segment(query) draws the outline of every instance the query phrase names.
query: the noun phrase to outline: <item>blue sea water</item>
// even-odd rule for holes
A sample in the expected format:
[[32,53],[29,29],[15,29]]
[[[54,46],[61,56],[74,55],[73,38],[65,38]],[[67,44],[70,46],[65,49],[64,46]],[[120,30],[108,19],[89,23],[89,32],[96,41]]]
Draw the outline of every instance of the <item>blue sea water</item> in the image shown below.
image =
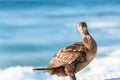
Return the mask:
[[[47,66],[50,60],[53,56],[58,50],[75,42],[77,42],[81,41],[81,37],[78,31],[77,30],[77,23],[83,21],[87,22],[89,30],[91,34],[95,39],[96,40],[99,47],[106,47],[113,46],[113,48],[110,48],[111,50],[116,46],[120,47],[120,38],[119,34],[120,30],[120,12],[119,7],[120,9],[120,0],[36,0],[31,1],[27,0],[27,1],[12,0],[10,1],[0,1],[0,68],[3,69],[13,66],[18,66],[16,65],[23,66]],[[109,54],[104,54],[104,52],[102,52],[103,48],[102,49],[102,50],[98,52],[98,54],[96,58],[104,57],[105,56],[109,56]]]
[[114,78],[112,79],[105,79],[108,80],[120,80],[120,78]]

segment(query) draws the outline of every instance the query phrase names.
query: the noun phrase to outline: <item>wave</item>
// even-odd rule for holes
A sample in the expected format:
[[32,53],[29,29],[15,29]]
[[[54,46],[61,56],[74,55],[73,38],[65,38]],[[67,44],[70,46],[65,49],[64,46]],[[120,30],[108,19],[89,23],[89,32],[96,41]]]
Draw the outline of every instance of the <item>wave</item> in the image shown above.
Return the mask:
[[[120,71],[119,67],[120,65],[119,61],[120,53],[119,55],[120,51],[120,46],[110,46],[108,47],[100,47],[98,50],[97,56],[92,62],[86,69],[83,73],[87,73],[85,74],[89,73],[87,74],[92,73],[90,74],[102,73],[115,72]],[[32,59],[36,58],[37,60],[36,61],[34,59],[33,61],[29,59],[28,60],[29,60],[33,62],[32,64],[31,62],[31,66],[34,62],[35,62],[34,66],[36,63],[37,62],[38,65],[36,66],[38,66],[40,62],[38,61],[41,61],[43,59],[43,63],[45,59],[48,60],[48,57],[46,56],[53,57],[51,56],[53,55],[49,54],[45,56],[42,56],[42,54],[37,53],[39,54],[36,54],[35,53],[30,55],[28,54],[27,58],[32,58],[30,59],[34,58]],[[26,55],[24,54],[23,56],[17,56],[20,57],[16,59],[18,60],[19,58],[23,59],[21,62],[21,60],[20,59],[21,63],[22,63],[23,60],[25,62],[24,60],[27,60],[27,59],[24,59],[24,57],[22,57]],[[9,55],[9,59],[10,58],[14,58],[12,56],[13,56],[15,55],[11,55],[11,57]],[[39,58],[37,57],[40,57],[39,55],[41,55],[41,58],[41,60],[38,60]],[[100,65],[104,65],[105,66],[103,66]],[[100,67],[98,66],[102,66],[101,67]],[[19,61],[18,63],[20,63]],[[24,64],[25,66],[25,63]]]
[[[97,56],[100,54],[105,55],[105,56],[95,58],[90,65],[89,65],[83,70],[78,73],[77,72],[77,76],[93,75],[96,75],[96,73],[99,74],[112,73],[116,72],[120,72],[120,66],[119,59],[120,53],[119,55],[120,50],[119,49],[120,47],[119,46],[117,47],[106,47],[100,48],[99,54]],[[33,67],[29,66],[24,67],[22,66],[17,66],[15,67],[16,66],[4,69],[1,69],[0,72],[0,80],[22,80],[20,79],[25,80],[54,80],[58,79],[58,78],[57,76],[51,76],[47,73],[39,73],[39,74],[32,71],[32,69],[35,67],[31,66]],[[62,80],[62,78],[59,78],[60,80]],[[65,78],[68,79],[68,77]]]
[[[64,80],[69,80],[69,77],[59,77],[55,75],[52,75],[52,76],[47,73],[41,73],[43,72],[36,73],[38,72],[34,72],[31,70],[35,67],[22,67],[19,66],[15,67],[11,67],[4,70],[0,70],[0,80],[22,80],[20,79],[25,80],[61,80],[66,79]],[[90,74],[87,74],[81,75],[81,73],[77,73],[76,77],[77,77],[78,80],[80,79],[81,80],[89,80],[87,79],[91,80],[95,80],[99,78],[99,80],[107,79],[106,80],[108,79],[109,80],[115,80],[113,79],[118,80],[120,79],[116,77],[119,77],[120,76],[119,73],[119,71],[113,72],[108,72],[107,74],[103,72],[103,74],[102,72],[100,76],[100,73],[96,73],[99,71],[95,71],[97,72],[93,75],[90,71]],[[112,74],[111,74],[109,73],[114,73]],[[94,69],[96,69],[95,67]],[[117,74],[113,74],[115,73]],[[107,75],[108,74],[110,75]]]
[[[109,28],[113,28],[114,29],[119,28],[120,23],[119,25],[118,21],[110,20],[112,21],[107,20],[107,21],[102,22],[104,21],[91,21],[89,22],[90,28],[99,28],[103,29],[106,28],[104,29]],[[94,24],[93,25],[93,23],[94,23]]]

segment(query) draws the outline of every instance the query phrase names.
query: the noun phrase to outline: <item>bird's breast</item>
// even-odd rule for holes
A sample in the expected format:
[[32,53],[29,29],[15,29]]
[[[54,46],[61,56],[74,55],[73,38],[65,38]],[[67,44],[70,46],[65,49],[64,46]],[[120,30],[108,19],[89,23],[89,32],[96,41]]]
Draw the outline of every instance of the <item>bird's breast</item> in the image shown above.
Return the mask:
[[85,62],[84,60],[83,62],[78,64],[76,67],[75,73],[76,72],[77,72],[84,68],[85,67],[93,60],[96,55],[96,53],[97,49],[92,50],[88,51],[90,50],[87,51]]

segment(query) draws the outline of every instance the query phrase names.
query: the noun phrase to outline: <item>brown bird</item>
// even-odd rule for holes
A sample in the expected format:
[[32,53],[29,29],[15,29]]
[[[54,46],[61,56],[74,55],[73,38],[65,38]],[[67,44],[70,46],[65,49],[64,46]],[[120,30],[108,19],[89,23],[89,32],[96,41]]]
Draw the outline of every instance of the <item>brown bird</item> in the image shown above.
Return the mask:
[[95,41],[91,35],[89,33],[87,28],[87,24],[85,22],[81,22],[77,24],[79,25],[77,26],[80,33],[82,37],[82,42],[78,42],[73,44],[73,45],[68,46],[62,49],[56,54],[54,56],[50,62],[47,68],[37,68],[32,70],[39,71],[43,70],[49,72],[51,74],[55,74],[59,76],[70,76],[72,80],[76,80],[75,74],[79,71],[85,67],[92,61],[96,54],[97,50],[97,45]]

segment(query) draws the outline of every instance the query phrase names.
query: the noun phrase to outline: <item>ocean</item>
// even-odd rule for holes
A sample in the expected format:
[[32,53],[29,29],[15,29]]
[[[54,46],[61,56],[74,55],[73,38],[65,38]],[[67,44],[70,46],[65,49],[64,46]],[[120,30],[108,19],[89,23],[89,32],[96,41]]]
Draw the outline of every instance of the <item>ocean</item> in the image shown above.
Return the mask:
[[119,7],[120,9],[120,0],[66,0],[25,0],[27,1],[21,0],[9,0],[2,1],[0,1],[0,66],[1,74],[6,70],[11,68],[12,67],[16,68],[17,66],[24,67],[47,67],[48,64],[51,59],[54,55],[56,53],[61,49],[76,42],[80,42],[82,40],[81,37],[80,33],[78,32],[77,27],[78,22],[82,22],[83,21],[87,23],[90,34],[93,36],[96,41],[98,45],[98,51],[95,60],[79,74],[85,74],[106,73],[120,71],[120,65],[119,61],[120,53],[119,55],[120,49],[120,12]]

